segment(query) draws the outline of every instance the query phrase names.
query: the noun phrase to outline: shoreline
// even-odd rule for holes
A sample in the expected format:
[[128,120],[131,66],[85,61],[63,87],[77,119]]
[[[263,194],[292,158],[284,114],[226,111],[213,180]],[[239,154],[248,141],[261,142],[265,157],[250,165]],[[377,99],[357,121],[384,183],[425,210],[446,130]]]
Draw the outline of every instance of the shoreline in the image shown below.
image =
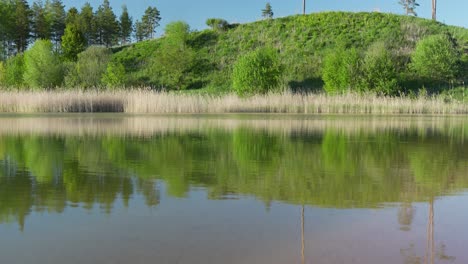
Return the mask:
[[32,91],[0,92],[0,114],[67,113],[117,113],[140,114],[206,114],[247,113],[304,114],[347,114],[370,115],[461,115],[468,114],[468,103],[447,99],[440,96],[432,97],[420,97],[414,98],[402,97],[379,96],[372,94],[361,94],[351,93],[338,95],[278,93],[251,96],[243,98],[233,94],[229,94],[217,96],[212,95],[180,94],[160,92],[134,90],[132,91],[46,91],[36,92]]

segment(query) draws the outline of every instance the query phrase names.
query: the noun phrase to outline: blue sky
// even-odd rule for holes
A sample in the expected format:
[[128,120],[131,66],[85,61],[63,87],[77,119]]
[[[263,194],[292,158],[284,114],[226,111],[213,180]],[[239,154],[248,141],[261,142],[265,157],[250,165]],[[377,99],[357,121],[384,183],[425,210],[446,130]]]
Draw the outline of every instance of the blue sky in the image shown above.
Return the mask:
[[[190,25],[192,29],[204,29],[206,19],[213,17],[223,18],[231,22],[237,22],[241,23],[253,21],[261,19],[261,10],[265,5],[268,0],[237,0],[233,1],[221,0],[160,0],[156,1],[144,0],[109,0],[117,16],[120,15],[122,5],[127,5],[129,11],[135,20],[140,18],[147,6],[155,6],[160,10],[162,19],[161,23],[162,27],[157,31],[161,32],[165,24],[173,21],[180,20],[186,21]],[[382,12],[387,12],[403,14],[403,10],[396,0],[307,0],[307,13],[335,10],[346,11],[373,11],[378,10]],[[468,0],[443,0],[438,3],[438,20],[447,24],[461,26],[468,28]],[[296,14],[302,12],[302,0],[270,0],[274,12],[276,17],[286,16]],[[431,0],[419,0],[420,6],[416,10],[419,17],[431,18]],[[85,2],[89,1],[95,8],[101,4],[102,0],[63,0],[67,8],[74,6],[80,8]]]

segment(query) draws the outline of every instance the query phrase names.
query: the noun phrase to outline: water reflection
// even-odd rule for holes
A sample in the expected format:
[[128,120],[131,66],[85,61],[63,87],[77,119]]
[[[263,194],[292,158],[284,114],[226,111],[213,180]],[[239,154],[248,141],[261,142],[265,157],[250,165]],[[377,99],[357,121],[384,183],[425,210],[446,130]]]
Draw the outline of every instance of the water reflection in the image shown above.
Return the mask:
[[25,219],[34,212],[63,213],[68,208],[80,207],[90,210],[97,207],[103,214],[110,214],[117,200],[121,200],[127,208],[131,199],[137,195],[144,197],[146,207],[157,207],[165,202],[159,184],[165,184],[168,197],[188,198],[191,190],[200,188],[213,200],[236,199],[243,197],[252,197],[263,202],[267,209],[274,202],[297,205],[301,207],[301,263],[312,263],[307,257],[308,240],[304,212],[308,208],[333,208],[337,209],[398,207],[395,220],[403,232],[410,232],[414,226],[415,214],[425,214],[413,204],[428,203],[427,225],[424,255],[413,244],[402,248],[400,253],[406,263],[434,263],[440,261],[455,261],[454,257],[447,255],[444,244],[438,244],[434,222],[435,204],[438,198],[458,194],[468,188],[468,119],[463,117],[449,117],[445,118],[425,117],[417,118],[385,117],[363,118],[285,116],[281,117],[250,116],[140,117],[90,116],[0,117],[0,224],[16,222],[21,229],[25,229]]

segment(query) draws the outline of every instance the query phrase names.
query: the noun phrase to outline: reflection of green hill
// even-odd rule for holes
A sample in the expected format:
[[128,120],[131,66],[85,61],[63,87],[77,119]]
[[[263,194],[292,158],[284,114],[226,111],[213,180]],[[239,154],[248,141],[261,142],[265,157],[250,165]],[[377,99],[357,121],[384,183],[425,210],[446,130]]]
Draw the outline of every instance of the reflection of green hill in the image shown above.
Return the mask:
[[15,220],[22,223],[30,210],[45,210],[60,212],[69,204],[81,203],[89,209],[96,203],[109,212],[116,199],[122,197],[126,204],[134,192],[143,193],[149,206],[159,204],[159,194],[152,180],[162,180],[167,184],[169,196],[184,197],[192,186],[206,187],[210,198],[216,199],[233,194],[251,195],[267,203],[274,201],[323,207],[343,208],[358,207],[378,207],[381,203],[422,201],[434,196],[455,192],[468,187],[468,147],[463,137],[429,130],[414,129],[396,130],[383,129],[377,132],[364,133],[362,129],[352,134],[338,129],[327,129],[322,132],[299,132],[283,133],[266,130],[241,127],[234,130],[213,129],[157,134],[148,137],[102,136],[83,137],[75,136],[2,136],[0,140],[0,196],[0,222]]

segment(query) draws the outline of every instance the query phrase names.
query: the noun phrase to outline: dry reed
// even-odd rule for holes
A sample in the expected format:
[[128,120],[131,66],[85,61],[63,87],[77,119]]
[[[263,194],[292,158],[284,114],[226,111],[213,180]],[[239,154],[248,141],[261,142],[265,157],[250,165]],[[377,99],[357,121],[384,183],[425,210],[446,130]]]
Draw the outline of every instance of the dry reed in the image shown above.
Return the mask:
[[414,99],[406,97],[385,97],[373,95],[348,94],[340,95],[311,94],[305,95],[288,93],[278,94],[257,95],[252,97],[242,98],[232,94],[220,96],[179,94],[144,91],[118,91],[114,92],[76,91],[52,91],[48,92],[0,92],[0,112],[9,113],[53,113],[76,112],[114,112],[137,113],[270,113],[304,113],[308,114],[319,113],[350,114],[468,114],[468,104],[455,101],[447,102],[441,97],[422,97]]

